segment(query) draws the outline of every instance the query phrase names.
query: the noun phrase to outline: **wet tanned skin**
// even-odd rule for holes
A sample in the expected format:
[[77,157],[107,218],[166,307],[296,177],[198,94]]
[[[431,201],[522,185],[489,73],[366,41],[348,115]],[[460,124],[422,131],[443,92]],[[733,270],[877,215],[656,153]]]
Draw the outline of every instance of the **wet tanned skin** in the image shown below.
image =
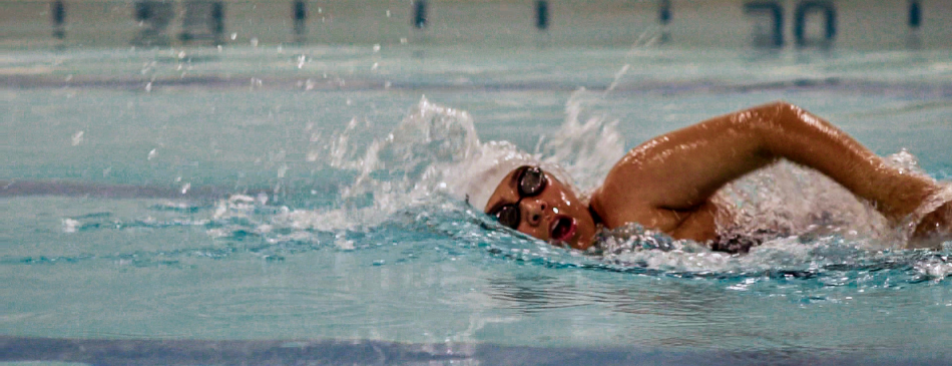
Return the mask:
[[[714,217],[718,209],[711,200],[716,191],[728,183],[782,158],[816,170],[832,178],[860,198],[869,202],[894,225],[909,217],[929,197],[941,188],[936,182],[927,177],[902,171],[892,166],[828,122],[800,108],[784,102],[777,102],[714,118],[652,139],[633,149],[612,168],[601,187],[592,193],[590,206],[609,230],[633,222],[648,228],[662,231],[677,239],[689,239],[701,242],[715,239],[717,234]],[[523,211],[519,231],[547,241],[550,233],[535,222],[528,222],[527,218],[540,217],[545,221],[554,207],[578,220],[578,233],[571,244],[576,248],[588,248],[594,236],[595,227],[588,207],[583,207],[571,192],[559,183],[553,184],[538,196],[522,200]],[[919,246],[952,237],[952,202],[946,202],[935,212],[926,216],[916,228],[911,246]],[[499,202],[512,203],[519,199],[511,173],[499,185],[486,208],[487,213]],[[540,211],[543,216],[529,216]]]

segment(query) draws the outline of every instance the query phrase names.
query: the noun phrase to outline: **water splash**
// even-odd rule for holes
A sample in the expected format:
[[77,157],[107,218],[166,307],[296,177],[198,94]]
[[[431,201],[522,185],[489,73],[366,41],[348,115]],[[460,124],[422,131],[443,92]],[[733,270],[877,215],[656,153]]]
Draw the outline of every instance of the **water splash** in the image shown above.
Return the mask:
[[542,160],[560,166],[573,177],[578,189],[584,193],[597,188],[610,170],[625,154],[624,140],[617,129],[619,121],[603,114],[591,114],[591,107],[600,101],[602,96],[582,88],[572,93],[565,106],[566,116],[562,125],[551,137],[540,139],[540,143],[536,150],[536,154]]
[[[440,188],[446,172],[472,155],[481,147],[471,118],[467,112],[432,104],[424,97],[395,128],[385,136],[365,144],[357,143],[355,134],[370,128],[369,122],[354,117],[342,132],[332,135],[329,143],[323,144],[319,135],[312,139],[314,145],[327,145],[328,165],[332,168],[353,173],[355,177],[352,182],[342,183],[338,205],[331,209],[322,211],[295,210],[278,219],[296,227],[308,227],[323,230],[348,229],[357,227],[378,225],[400,210],[438,200],[445,193]],[[311,150],[308,160],[316,161],[322,152]]]
[[342,131],[330,135],[328,139],[317,133],[312,134],[312,150],[307,153],[307,160],[326,163],[330,169],[354,174],[354,181],[341,183],[339,204],[328,210],[318,211],[294,210],[280,219],[292,226],[318,228],[322,230],[348,229],[379,224],[396,212],[418,205],[445,202],[452,197],[461,197],[458,187],[473,176],[464,174],[500,154],[522,154],[549,167],[571,184],[574,177],[582,192],[593,188],[623,154],[623,140],[616,129],[617,121],[602,115],[586,116],[587,106],[597,101],[597,96],[584,90],[576,91],[566,104],[566,118],[561,128],[550,136],[541,138],[534,154],[520,151],[514,145],[502,142],[480,142],[472,118],[467,112],[432,103],[424,97],[391,132],[382,137],[362,143],[359,135],[372,128],[369,121],[353,118]]
[[836,234],[852,240],[879,238],[883,239],[868,241],[871,249],[899,248],[903,243],[897,242],[886,219],[868,204],[859,200],[849,191],[821,173],[785,161],[781,161],[769,167],[757,171],[727,185],[718,192],[714,199],[722,209],[715,219],[721,236],[749,237],[760,243],[774,238],[796,235],[804,237],[814,237]]

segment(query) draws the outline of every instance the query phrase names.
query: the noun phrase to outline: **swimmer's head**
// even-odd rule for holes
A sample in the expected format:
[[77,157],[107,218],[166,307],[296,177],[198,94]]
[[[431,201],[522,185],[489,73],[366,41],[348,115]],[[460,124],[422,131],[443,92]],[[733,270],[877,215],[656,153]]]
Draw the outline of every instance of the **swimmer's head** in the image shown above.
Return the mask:
[[522,152],[510,144],[502,142],[490,142],[485,145],[480,153],[464,165],[465,169],[449,176],[448,180],[459,182],[454,190],[464,196],[468,203],[499,220],[501,224],[537,238],[557,245],[566,244],[577,249],[585,249],[591,246],[596,230],[595,224],[586,204],[582,202],[569,184],[566,174],[557,166],[541,162],[530,155]]
[[526,165],[512,170],[500,181],[484,207],[483,211],[495,218],[502,224],[534,237],[556,244],[567,244],[574,248],[583,250],[591,246],[596,230],[594,220],[588,209],[575,194],[572,190],[553,175],[538,166]]

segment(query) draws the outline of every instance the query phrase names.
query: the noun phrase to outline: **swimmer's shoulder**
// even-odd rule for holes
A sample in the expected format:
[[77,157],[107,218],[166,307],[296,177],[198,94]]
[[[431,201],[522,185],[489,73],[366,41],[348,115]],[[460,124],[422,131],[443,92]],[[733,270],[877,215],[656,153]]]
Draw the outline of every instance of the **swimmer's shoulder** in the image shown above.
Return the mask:
[[623,192],[613,193],[609,190],[600,188],[591,197],[589,210],[598,218],[605,227],[611,229],[620,227],[630,223],[636,223],[645,227],[663,231],[670,234],[678,227],[684,217],[675,211],[653,207],[648,201],[640,199],[636,196],[628,195]]

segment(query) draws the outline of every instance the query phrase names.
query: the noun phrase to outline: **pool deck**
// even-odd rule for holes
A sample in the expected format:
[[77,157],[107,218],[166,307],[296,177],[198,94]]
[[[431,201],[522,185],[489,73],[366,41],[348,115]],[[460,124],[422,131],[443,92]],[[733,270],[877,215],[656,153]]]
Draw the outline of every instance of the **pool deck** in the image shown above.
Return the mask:
[[[633,1],[615,0],[565,1],[545,0],[525,1],[513,0],[435,0],[411,2],[397,0],[307,1],[186,0],[173,2],[156,0],[5,0],[0,2],[0,47],[27,48],[49,46],[87,47],[180,46],[187,44],[277,44],[281,43],[386,45],[411,43],[432,45],[487,44],[507,47],[546,44],[554,46],[598,46],[629,47],[635,44],[665,42],[688,47],[744,47],[766,41],[769,47],[800,47],[821,44],[825,37],[838,47],[865,49],[948,48],[952,43],[952,9],[943,1],[853,0],[822,1],[790,0],[708,0]],[[420,13],[417,3],[426,8]]]

